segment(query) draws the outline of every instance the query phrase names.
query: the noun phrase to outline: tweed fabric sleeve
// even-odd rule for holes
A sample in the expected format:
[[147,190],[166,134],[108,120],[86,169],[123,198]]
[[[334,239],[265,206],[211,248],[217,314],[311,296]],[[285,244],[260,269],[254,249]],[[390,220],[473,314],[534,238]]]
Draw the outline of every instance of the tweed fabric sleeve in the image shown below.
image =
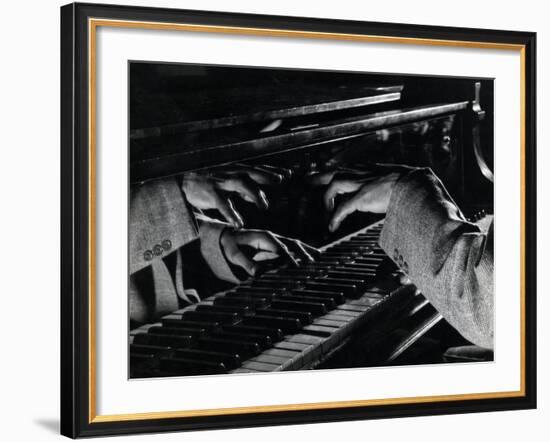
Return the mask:
[[201,251],[201,253],[212,271],[217,277],[223,280],[234,283],[239,283],[240,281],[233,273],[225,256],[220,242],[222,233],[228,227],[228,224],[209,218],[201,214],[197,214],[197,219],[199,223]]
[[155,261],[161,259],[173,251],[198,238],[198,230],[193,214],[188,207],[184,196],[175,178],[150,182],[140,185],[132,186],[130,193],[129,233],[129,247],[130,275],[150,265]]
[[404,175],[394,186],[379,244],[386,252],[408,275],[411,280],[446,320],[467,339],[477,345],[487,348],[493,348],[493,224],[487,233],[481,232],[478,226],[466,220],[438,178],[428,169],[417,169]]

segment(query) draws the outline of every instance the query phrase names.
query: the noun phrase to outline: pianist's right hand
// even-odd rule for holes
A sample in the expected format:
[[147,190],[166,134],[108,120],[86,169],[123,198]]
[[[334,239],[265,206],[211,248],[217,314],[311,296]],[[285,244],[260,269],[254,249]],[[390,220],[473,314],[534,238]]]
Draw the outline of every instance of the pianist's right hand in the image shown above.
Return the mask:
[[224,255],[230,264],[242,268],[248,275],[252,276],[256,274],[262,266],[261,261],[275,261],[279,264],[289,263],[294,266],[297,266],[299,261],[312,262],[319,252],[316,248],[310,246],[296,239],[289,238],[264,230],[240,229],[226,228],[222,234],[220,240]]
[[275,168],[268,166],[252,166],[241,164],[237,164],[207,171],[191,172],[184,175],[182,182],[182,189],[189,203],[198,209],[205,210],[216,209],[226,221],[236,228],[242,228],[244,224],[242,217],[235,209],[230,196],[235,195],[250,203],[255,205],[260,209],[265,210],[270,206],[260,186],[280,184],[289,172],[284,169]]
[[[394,185],[402,175],[414,169],[408,166],[388,164],[372,164],[361,169],[353,168],[339,169],[316,174],[309,179],[312,185],[327,186],[323,196],[325,205],[328,211],[333,212],[329,224],[329,230],[334,232],[338,229],[343,221],[352,213],[358,211],[376,213],[386,213]],[[338,204],[335,203],[336,197],[340,195],[345,199]]]

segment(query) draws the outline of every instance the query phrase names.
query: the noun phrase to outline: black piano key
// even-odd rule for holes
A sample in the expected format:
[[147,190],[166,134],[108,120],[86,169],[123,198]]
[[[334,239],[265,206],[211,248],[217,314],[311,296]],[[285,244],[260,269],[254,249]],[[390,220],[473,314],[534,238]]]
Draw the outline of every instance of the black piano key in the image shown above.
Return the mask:
[[336,256],[337,255],[330,254],[324,255],[324,254],[319,257],[317,261],[321,263],[341,264],[349,261],[354,258],[349,256],[350,255],[344,256],[340,255]]
[[333,277],[338,278],[338,277],[351,279],[355,280],[360,281],[365,284],[375,278],[376,275],[372,273],[348,271],[343,268],[338,268],[327,272],[328,277]]
[[144,333],[142,334],[138,334],[134,336],[134,343],[137,344],[155,345],[164,346],[169,346],[175,348],[183,348],[190,347],[194,342],[193,336],[189,335],[179,335],[157,334]]
[[239,296],[243,295],[248,296],[253,296],[263,298],[271,299],[272,297],[277,295],[280,291],[279,289],[275,289],[271,287],[257,287],[259,286],[250,287],[242,286],[237,288],[232,292],[226,293],[226,296]]
[[236,313],[239,315],[243,315],[248,313],[252,310],[247,306],[237,306],[233,305],[231,306],[215,304],[217,305],[209,305],[203,304],[195,306],[195,311],[202,312],[211,312],[218,313],[216,312],[225,313]]
[[269,279],[263,278],[265,279],[257,279],[247,282],[243,284],[243,288],[255,289],[258,288],[272,290],[277,293],[283,291],[290,286],[296,285],[297,281],[290,281],[287,279],[280,280],[282,279],[271,278]]
[[244,342],[257,343],[262,349],[266,349],[272,346],[272,341],[270,336],[264,334],[254,333],[241,333],[233,331],[222,330],[222,331],[213,332],[210,336],[214,338],[231,339],[242,341]]
[[[320,304],[328,311],[336,307],[336,300],[331,297],[314,296],[313,294],[301,294],[297,289],[291,293],[285,295],[277,299],[283,301],[295,301],[309,303]],[[321,308],[317,314],[321,314]],[[317,312],[312,312],[313,315]]]
[[323,260],[327,259],[340,260],[350,260],[353,258],[349,253],[345,252],[334,252],[326,251],[327,252],[323,252],[319,259],[323,258]]
[[130,354],[143,354],[152,355],[169,354],[173,349],[169,346],[165,346],[138,344],[133,344],[133,342],[130,346]]
[[209,351],[204,350],[192,349],[183,349],[181,350],[177,350],[174,354],[175,357],[190,358],[190,359],[222,363],[230,370],[240,367],[242,362],[239,355],[229,353]]
[[243,325],[279,328],[285,333],[296,333],[302,328],[302,324],[299,319],[291,318],[278,317],[274,317],[263,315],[257,314],[253,316],[243,317]]
[[377,244],[380,237],[379,235],[368,235],[366,236],[362,236],[349,239],[345,241],[343,241],[339,244],[344,244],[349,246],[354,245],[373,244]]
[[269,303],[269,302],[272,297],[271,295],[267,296],[260,294],[255,295],[251,293],[245,293],[227,292],[221,297],[215,299],[225,299],[225,302],[230,302],[229,300],[233,300],[239,301],[246,302],[254,306],[261,305],[265,303]]
[[374,250],[364,255],[363,258],[375,258],[384,259],[388,258],[387,254],[381,249],[379,250]]
[[[279,328],[262,327],[258,326],[251,326],[241,325],[237,324],[239,325],[223,326],[222,329],[227,331],[240,333],[263,334],[269,336],[274,343],[279,341],[283,339],[283,331]],[[261,310],[262,314],[264,314],[265,310]]]
[[158,368],[158,360],[155,355],[151,354],[131,353],[130,356],[130,365],[131,377],[138,376],[143,373],[149,373],[154,369]]
[[214,299],[213,304],[216,306],[241,307],[246,307],[250,310],[264,307],[268,305],[268,301],[266,298],[236,297],[232,297],[222,296]]
[[233,354],[238,354],[241,358],[243,360],[249,359],[257,355],[261,352],[261,348],[259,344],[254,342],[249,342],[236,339],[224,338],[215,338],[205,337],[203,338],[199,338],[198,343],[198,348],[208,350],[224,352],[229,352]]
[[310,282],[306,287],[308,289],[314,289],[322,291],[332,291],[343,292],[345,296],[349,296],[361,290],[363,280],[358,280],[346,278],[328,277],[318,278]]
[[305,281],[309,279],[309,277],[304,276],[278,275],[269,275],[269,277],[261,277],[255,281],[251,285],[252,287],[259,286],[264,286],[265,283],[273,284],[280,289],[285,289],[292,288],[301,284]]
[[165,318],[161,320],[162,325],[168,327],[178,327],[194,329],[203,329],[207,331],[214,329],[220,326],[220,323],[215,321],[210,321],[206,322],[202,321],[195,321],[185,320],[173,318]]
[[271,308],[262,309],[257,311],[257,314],[278,317],[293,318],[298,318],[303,325],[309,324],[313,321],[313,317],[311,313],[306,311],[286,310],[276,309],[269,307]]
[[161,371],[178,375],[196,375],[219,374],[227,373],[228,371],[226,367],[223,363],[187,358],[160,358],[160,367]]
[[363,291],[362,288],[363,284],[359,282],[349,283],[347,279],[335,280],[331,278],[327,282],[323,282],[323,280],[316,281],[311,283],[310,285],[306,287],[309,290],[313,290],[317,291],[322,292],[326,291],[330,293],[331,292],[341,293],[344,297],[344,301],[336,303],[340,304],[345,301],[345,298],[349,298],[353,299],[358,298],[362,295]]
[[318,274],[318,273],[322,273],[338,264],[334,263],[326,262],[312,262],[314,263],[309,263],[301,267],[301,269],[308,271],[312,271]]
[[377,268],[384,263],[384,260],[383,260],[376,262],[368,262],[362,261],[358,258],[348,263],[343,264],[346,268],[349,267],[355,267],[358,269],[369,270],[376,271]]
[[203,335],[206,333],[206,329],[195,328],[177,327],[153,326],[148,329],[147,332],[152,334],[171,335],[178,335],[191,336],[195,338]]
[[356,261],[362,261],[366,263],[369,262],[375,263],[379,263],[389,258],[388,257],[383,251],[380,255],[380,251],[376,251],[373,249],[361,255],[354,259]]
[[206,321],[217,322],[225,324],[238,322],[240,318],[240,315],[236,313],[221,312],[191,311],[187,311],[182,314],[182,320]]
[[[338,287],[333,286],[329,285],[324,286],[321,284],[314,284],[305,289],[296,290],[291,293],[293,294],[303,296],[326,299],[329,299],[333,302],[334,306],[344,303],[345,301],[344,291],[340,291]],[[350,285],[351,288],[355,286]],[[333,290],[328,290],[330,288]]]
[[290,278],[307,279],[312,278],[315,274],[320,273],[320,270],[312,269],[306,269],[299,267],[300,268],[282,269],[276,275],[282,276],[286,276]]
[[[326,313],[327,309],[326,305],[320,302],[310,302],[295,300],[286,299],[284,300],[274,300],[271,305],[275,309],[290,310],[305,311],[309,312],[313,315],[318,316]],[[296,299],[301,299],[297,297]]]
[[326,253],[333,254],[342,254],[346,256],[351,256],[351,257],[359,255],[360,253],[359,247],[355,246],[335,246],[328,249],[324,252]]

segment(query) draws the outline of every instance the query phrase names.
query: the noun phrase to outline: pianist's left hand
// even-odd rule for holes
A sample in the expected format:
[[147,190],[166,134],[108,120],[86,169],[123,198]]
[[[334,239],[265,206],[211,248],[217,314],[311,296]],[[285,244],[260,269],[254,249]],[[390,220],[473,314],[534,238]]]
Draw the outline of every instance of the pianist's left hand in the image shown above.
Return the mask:
[[226,228],[222,234],[220,241],[222,248],[227,260],[232,264],[243,269],[248,275],[252,276],[256,274],[262,266],[261,260],[278,261],[280,264],[287,263],[297,267],[299,261],[312,262],[319,252],[316,248],[310,246],[296,239],[289,238],[264,230],[238,229]]
[[261,186],[280,184],[289,173],[286,169],[275,168],[270,166],[253,166],[242,164],[233,165],[200,172],[190,172],[185,174],[182,181],[182,189],[186,196],[189,203],[195,207],[202,210],[216,209],[226,221],[236,228],[242,228],[244,224],[243,218],[235,209],[230,197],[234,195],[244,200],[255,205],[260,209],[266,210],[269,205],[265,193],[261,190]]

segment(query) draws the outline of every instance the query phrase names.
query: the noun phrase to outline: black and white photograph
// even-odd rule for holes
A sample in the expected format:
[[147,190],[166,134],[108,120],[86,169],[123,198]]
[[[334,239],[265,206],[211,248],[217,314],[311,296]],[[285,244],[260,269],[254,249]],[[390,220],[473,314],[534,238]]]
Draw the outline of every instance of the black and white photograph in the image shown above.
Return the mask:
[[152,62],[128,60],[129,129],[128,286],[129,379],[146,378],[361,368],[426,364],[485,363],[494,360],[493,170],[494,150],[494,78],[457,77]]
[[[331,440],[348,430],[343,421],[370,420],[369,437],[403,434],[495,437],[496,423],[478,415],[483,431],[454,420],[451,415],[537,408],[537,289],[536,32],[502,22],[492,30],[479,21],[453,23],[441,15],[431,23],[371,14],[323,18],[308,6],[299,14],[183,9],[145,3],[141,6],[74,3],[61,8],[60,88],[61,96],[61,293],[60,376],[61,434],[74,437],[243,428],[286,426],[332,423],[337,432],[315,440]],[[409,417],[441,419],[438,429],[428,431]]]

